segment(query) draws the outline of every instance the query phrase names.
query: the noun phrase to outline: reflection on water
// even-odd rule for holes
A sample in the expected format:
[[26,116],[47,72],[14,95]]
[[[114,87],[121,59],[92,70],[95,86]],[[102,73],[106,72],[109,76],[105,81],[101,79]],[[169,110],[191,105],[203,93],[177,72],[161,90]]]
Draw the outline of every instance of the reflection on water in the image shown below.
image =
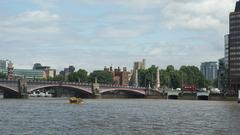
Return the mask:
[[1,134],[7,135],[14,134],[22,134],[26,135],[39,134],[54,135],[64,134],[101,135],[117,135],[121,134],[126,135],[152,134],[163,135],[184,135],[182,134],[191,135],[199,134],[206,135],[226,135],[230,134],[235,135],[239,135],[240,131],[239,127],[240,123],[240,105],[234,102],[197,101],[180,101],[162,100],[140,99],[109,99],[95,100],[91,99],[85,100],[85,104],[81,105],[75,105],[67,104],[68,100],[66,99],[31,99],[29,100],[0,100],[0,128]]

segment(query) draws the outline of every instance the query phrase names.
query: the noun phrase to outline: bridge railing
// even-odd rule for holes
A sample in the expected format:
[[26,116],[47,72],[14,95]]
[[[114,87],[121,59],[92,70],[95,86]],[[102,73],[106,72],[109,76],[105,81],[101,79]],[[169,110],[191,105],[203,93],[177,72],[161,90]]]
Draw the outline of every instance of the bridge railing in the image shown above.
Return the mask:
[[[46,84],[51,84],[49,85],[55,84],[60,85],[58,84],[62,85],[66,85],[81,86],[92,86],[92,83],[83,83],[75,82],[59,81],[53,81],[37,80],[27,80],[27,83],[31,83]],[[146,89],[145,87],[141,87],[129,86],[118,85],[108,84],[99,84],[101,88],[102,87],[118,88],[138,89]],[[14,80],[0,79],[0,82],[17,82],[18,80],[16,79]]]
[[17,82],[19,80],[15,79],[9,80],[7,79],[0,79],[0,82]]

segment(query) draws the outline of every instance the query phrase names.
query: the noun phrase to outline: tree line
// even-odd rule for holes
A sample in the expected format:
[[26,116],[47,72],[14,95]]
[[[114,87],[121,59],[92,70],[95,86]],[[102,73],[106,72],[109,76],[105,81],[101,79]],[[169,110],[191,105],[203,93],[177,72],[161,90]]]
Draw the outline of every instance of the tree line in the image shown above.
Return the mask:
[[[184,85],[194,85],[199,88],[202,88],[210,86],[213,83],[210,81],[206,80],[206,79],[197,66],[181,66],[179,70],[176,70],[173,65],[169,65],[166,69],[162,69],[158,72],[160,72],[160,83],[161,87],[177,88],[181,88]],[[156,83],[156,79],[157,67],[153,66],[147,69],[143,69],[139,70],[139,85],[142,87],[148,87],[149,85],[152,87],[154,87]]]
[[[206,87],[212,85],[212,82],[205,79],[205,78],[197,66],[181,66],[179,70],[175,69],[174,66],[170,65],[165,69],[161,69],[159,70],[160,74],[160,81],[161,87],[177,88],[181,88],[183,84],[184,85],[196,85],[196,87],[201,88]],[[51,81],[65,81],[74,82],[91,83],[95,81],[95,77],[96,79],[97,77],[98,83],[109,84],[114,84],[112,74],[110,71],[98,70],[91,72],[89,75],[87,71],[83,69],[79,69],[78,71],[64,75],[59,74],[52,78],[49,78],[46,80]],[[139,86],[144,87],[149,87],[149,84],[152,88],[154,87],[156,83],[156,79],[157,67],[153,66],[149,67],[151,68],[146,69],[142,69],[138,71],[138,80]],[[6,74],[1,74],[0,72],[0,78],[7,78]],[[131,85],[134,82],[130,82]]]
[[78,71],[71,73],[67,75],[56,75],[55,77],[47,79],[50,81],[61,81],[78,82],[87,83],[91,83],[95,81],[95,78],[97,78],[98,83],[108,84],[112,84],[113,82],[112,73],[107,71],[99,70],[98,70],[91,72],[88,76],[88,72],[87,71],[83,69],[79,69]]

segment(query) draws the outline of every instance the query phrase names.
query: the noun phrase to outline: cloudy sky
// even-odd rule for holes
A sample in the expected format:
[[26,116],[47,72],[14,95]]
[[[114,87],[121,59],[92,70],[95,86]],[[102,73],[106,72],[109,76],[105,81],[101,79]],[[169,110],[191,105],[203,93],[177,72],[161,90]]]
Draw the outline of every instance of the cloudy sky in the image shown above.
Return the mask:
[[48,65],[59,70],[69,65],[73,65],[77,68],[83,68],[89,71],[102,68],[106,65],[118,66],[132,68],[133,62],[141,59],[146,58],[148,66],[154,64],[164,68],[168,65],[171,64],[177,67],[181,65],[194,65],[199,66],[202,61],[216,61],[224,55],[224,36],[228,31],[228,13],[234,10],[236,0],[0,0],[0,59],[9,59],[13,61],[15,68],[31,68],[34,63],[39,62],[44,65]]

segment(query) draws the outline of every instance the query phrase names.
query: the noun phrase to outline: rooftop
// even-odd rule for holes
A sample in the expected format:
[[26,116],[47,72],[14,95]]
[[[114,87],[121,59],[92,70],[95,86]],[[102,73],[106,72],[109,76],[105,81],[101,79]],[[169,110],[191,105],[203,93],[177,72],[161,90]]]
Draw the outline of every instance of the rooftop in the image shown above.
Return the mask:
[[240,12],[240,1],[237,1],[236,3],[235,12]]

